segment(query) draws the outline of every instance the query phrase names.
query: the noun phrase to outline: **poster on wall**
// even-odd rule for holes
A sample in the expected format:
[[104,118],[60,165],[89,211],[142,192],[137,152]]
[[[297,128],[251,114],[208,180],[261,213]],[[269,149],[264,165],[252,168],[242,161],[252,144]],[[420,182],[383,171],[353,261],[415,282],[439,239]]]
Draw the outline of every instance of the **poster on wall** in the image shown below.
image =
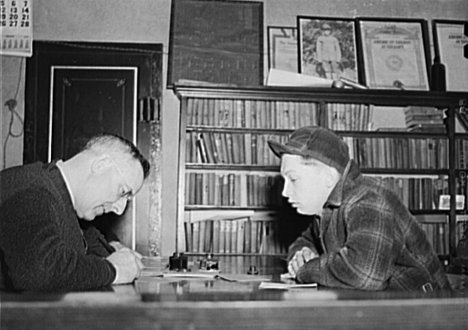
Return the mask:
[[32,57],[32,0],[0,0],[0,6],[1,10],[0,19],[0,33],[1,37],[0,50],[1,55],[23,56]]

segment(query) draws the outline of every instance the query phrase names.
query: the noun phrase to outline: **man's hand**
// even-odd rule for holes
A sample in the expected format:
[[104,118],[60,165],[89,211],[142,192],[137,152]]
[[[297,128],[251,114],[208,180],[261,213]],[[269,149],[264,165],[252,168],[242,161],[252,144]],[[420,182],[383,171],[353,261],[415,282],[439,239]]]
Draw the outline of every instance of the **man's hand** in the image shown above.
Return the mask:
[[110,245],[117,251],[118,251],[122,249],[127,248],[127,247],[118,241],[113,241],[109,242],[109,244]]
[[309,248],[304,246],[301,250],[296,252],[294,256],[290,261],[288,265],[288,272],[291,277],[295,278],[298,271],[301,266],[310,260],[318,257],[318,255]]
[[119,284],[132,283],[134,279],[138,277],[142,268],[143,268],[143,264],[141,260],[142,256],[138,252],[131,250],[127,248],[123,248],[113,253],[107,257],[107,260],[112,263],[116,270],[116,277],[113,284]]

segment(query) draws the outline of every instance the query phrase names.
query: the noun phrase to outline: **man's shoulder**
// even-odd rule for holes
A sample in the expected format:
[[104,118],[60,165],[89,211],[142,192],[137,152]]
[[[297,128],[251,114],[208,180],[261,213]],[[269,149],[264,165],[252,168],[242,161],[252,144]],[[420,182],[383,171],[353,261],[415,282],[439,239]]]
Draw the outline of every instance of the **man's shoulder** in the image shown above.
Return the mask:
[[47,177],[48,169],[51,164],[45,164],[41,162],[37,162],[35,163],[12,167],[2,171],[0,174],[0,191],[1,199],[4,200],[10,196],[34,186],[43,184]]
[[16,175],[20,175],[23,173],[31,173],[44,171],[50,164],[46,164],[42,162],[37,162],[33,163],[13,166],[0,171],[0,178],[11,178],[11,177]]

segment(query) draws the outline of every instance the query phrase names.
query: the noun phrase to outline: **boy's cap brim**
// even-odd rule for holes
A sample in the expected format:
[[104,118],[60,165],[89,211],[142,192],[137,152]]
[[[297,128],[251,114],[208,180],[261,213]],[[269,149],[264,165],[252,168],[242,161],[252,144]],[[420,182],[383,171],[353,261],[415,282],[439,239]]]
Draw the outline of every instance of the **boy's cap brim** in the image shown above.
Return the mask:
[[269,147],[276,156],[281,158],[285,154],[289,154],[312,158],[330,166],[335,167],[341,174],[349,161],[349,152],[347,144],[337,135],[333,132],[327,129],[317,126],[309,126],[297,129],[290,137],[286,145],[273,140],[268,141]]

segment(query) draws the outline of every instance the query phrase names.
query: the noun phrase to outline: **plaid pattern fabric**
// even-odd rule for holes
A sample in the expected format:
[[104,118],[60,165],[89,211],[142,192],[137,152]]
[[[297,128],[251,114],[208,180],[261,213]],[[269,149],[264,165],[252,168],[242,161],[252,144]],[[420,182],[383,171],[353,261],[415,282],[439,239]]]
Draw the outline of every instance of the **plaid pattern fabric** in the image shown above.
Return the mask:
[[[378,180],[362,176],[357,166],[353,161],[332,193],[324,207],[320,223],[320,240],[324,252],[319,257],[308,262],[298,272],[297,279],[303,283],[316,282],[325,286],[351,289],[374,290],[420,290],[429,282],[434,289],[450,289],[444,269],[421,227],[398,197]],[[290,258],[304,246],[311,246],[313,241],[311,231],[307,230],[290,247],[289,254]]]

